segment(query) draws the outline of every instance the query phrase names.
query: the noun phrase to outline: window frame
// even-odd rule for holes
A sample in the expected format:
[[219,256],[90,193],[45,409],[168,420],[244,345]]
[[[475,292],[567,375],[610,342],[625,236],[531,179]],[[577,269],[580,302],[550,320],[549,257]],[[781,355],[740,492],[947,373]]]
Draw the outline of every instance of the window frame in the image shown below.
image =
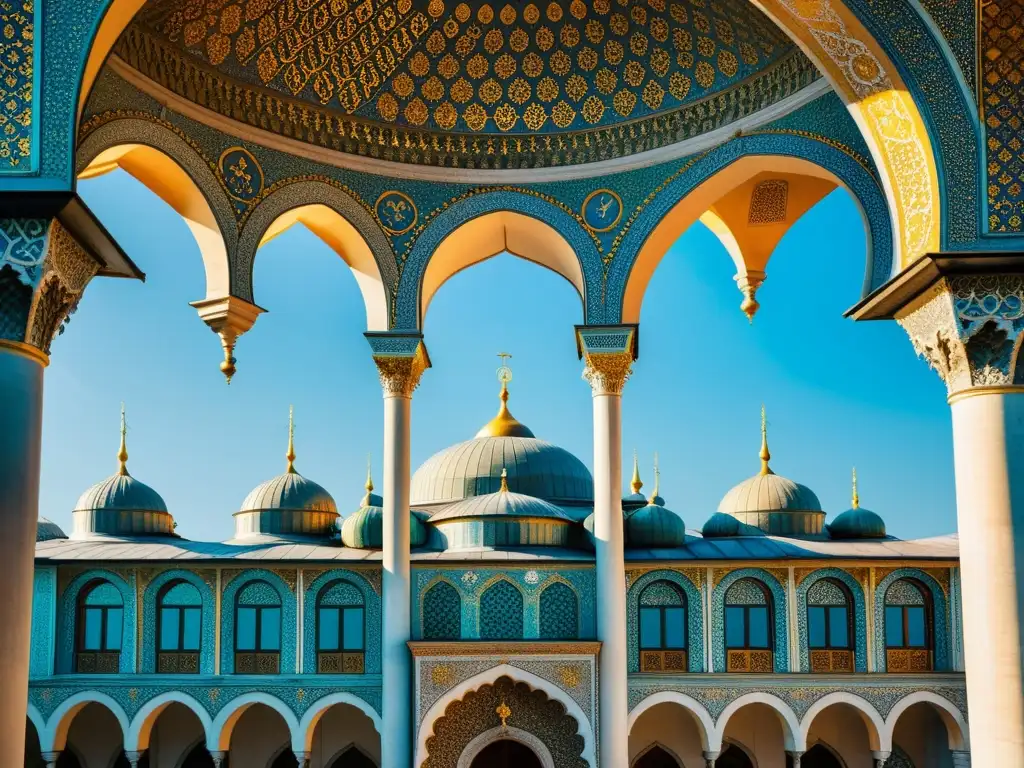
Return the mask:
[[[775,620],[773,599],[768,587],[757,578],[745,577],[730,585],[723,598],[723,636],[726,654],[730,651],[766,651],[775,652]],[[742,604],[729,602],[729,591],[738,583],[745,580],[752,582],[762,591],[766,601],[763,605]],[[765,609],[767,624],[767,646],[750,646],[750,609]],[[729,646],[729,608],[738,608],[743,609],[744,622],[744,644],[740,646]]]
[[[124,646],[124,637],[126,613],[123,597],[113,582],[104,578],[96,578],[84,585],[79,591],[76,597],[76,614],[74,659],[75,671],[80,674],[118,674],[120,670],[120,661]],[[108,585],[117,592],[122,602],[117,605],[87,605],[88,597],[103,585]],[[87,616],[90,611],[98,611],[100,618],[100,647],[94,649],[86,648]],[[117,649],[108,647],[110,612],[117,610],[121,616]],[[113,662],[108,669],[100,669],[98,663],[104,657]],[[87,659],[92,661],[92,669],[82,669],[83,663]]]
[[[242,585],[234,601],[234,630],[233,645],[234,673],[239,674],[254,674],[259,675],[280,674],[280,665],[285,633],[284,620],[284,606],[277,589],[271,584],[263,579],[254,579]],[[278,600],[277,604],[254,604],[244,603],[237,597],[246,589],[256,583],[263,583],[272,589]],[[239,614],[241,609],[254,609],[254,648],[246,650],[239,649]],[[263,649],[262,636],[263,614],[269,610],[276,610],[278,615],[277,649]],[[253,672],[238,673],[239,656],[253,656]],[[274,657],[274,670],[259,671],[259,658]]]
[[[853,616],[853,603],[852,596],[847,586],[840,581],[829,577],[824,577],[821,581],[827,581],[840,589],[846,601],[844,605],[847,642],[847,646],[838,646],[833,644],[831,638],[831,609],[841,607],[833,605],[821,605],[812,603],[808,597],[806,601],[807,645],[809,651],[855,651],[855,642]],[[819,608],[824,610],[824,623],[825,645],[812,645],[811,636],[811,608]]]
[[[665,579],[658,579],[645,586],[638,596],[637,601],[637,642],[639,651],[688,651],[690,636],[688,624],[689,612],[688,600],[684,590],[672,582]],[[668,606],[662,605],[643,605],[643,594],[652,587],[661,583],[667,584],[679,594],[681,601],[681,605]],[[666,611],[671,610],[682,610],[683,646],[671,646],[666,644]],[[643,623],[642,618],[644,610],[649,611],[657,611],[659,615],[659,646],[644,646],[643,641]]]
[[[154,638],[158,672],[162,674],[199,674],[200,660],[203,643],[203,602],[202,593],[190,581],[183,579],[176,579],[163,586],[157,596],[156,605],[156,633]],[[198,605],[164,605],[164,599],[171,590],[181,584],[185,584],[195,589],[200,601]],[[178,626],[177,646],[172,649],[162,648],[164,616],[164,611],[173,611],[177,614]],[[196,649],[184,649],[185,631],[185,611],[196,611],[198,616],[198,644]],[[181,669],[183,660],[191,668]]]
[[[368,632],[367,623],[368,611],[365,596],[360,604],[347,603],[336,605],[324,605],[323,600],[330,590],[342,582],[362,593],[357,585],[343,577],[327,582],[317,593],[315,604],[314,651],[316,656],[317,674],[365,674],[368,642]],[[345,640],[346,614],[350,611],[360,611],[362,615],[360,639],[360,647],[356,649],[345,649]],[[322,615],[325,611],[333,611],[337,613],[337,648],[323,648],[321,642]],[[324,670],[330,661],[340,665],[340,670]]]

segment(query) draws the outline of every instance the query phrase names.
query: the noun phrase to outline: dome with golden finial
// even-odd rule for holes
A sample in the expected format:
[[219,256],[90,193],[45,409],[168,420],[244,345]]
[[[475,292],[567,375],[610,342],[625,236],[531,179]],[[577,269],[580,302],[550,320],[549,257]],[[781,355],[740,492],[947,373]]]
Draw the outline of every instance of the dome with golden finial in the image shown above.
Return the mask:
[[852,505],[850,509],[838,515],[834,521],[826,526],[832,539],[872,539],[887,538],[886,527],[883,519],[876,513],[861,507],[859,498],[856,469],[854,467],[852,477]]
[[648,500],[641,491],[643,484],[640,474],[637,453],[634,448],[633,457],[633,469],[630,484],[630,494],[623,497],[623,510],[631,510],[647,504]]
[[[370,462],[367,461],[367,478],[364,487],[366,492],[361,501],[359,509],[344,519],[341,528],[341,540],[345,547],[363,549],[383,549],[383,522],[384,514],[382,497],[373,493],[374,487],[371,474]],[[413,510],[410,515],[410,547],[415,548],[421,547],[426,543],[427,531],[421,517]]]
[[73,511],[73,527],[71,539],[98,536],[173,535],[174,522],[162,497],[154,489],[131,476],[127,468],[128,453],[126,443],[127,428],[124,407],[122,403],[121,418],[121,440],[118,455],[118,472],[87,489],[79,498]]
[[771,457],[768,447],[765,411],[762,405],[762,441],[760,453],[761,468],[758,474],[734,486],[722,499],[717,512],[733,517],[740,525],[737,533],[725,533],[733,527],[717,515],[705,524],[705,535],[739,535],[758,532],[782,536],[822,536],[825,516],[817,496],[808,487],[774,473],[769,464]]
[[294,430],[293,408],[289,410],[289,437],[286,472],[259,485],[249,493],[243,502],[239,511],[234,514],[237,539],[261,535],[295,535],[318,536],[328,535],[333,528],[338,515],[334,499],[323,487],[299,474],[295,469]]
[[654,489],[646,505],[627,514],[625,522],[626,545],[631,548],[673,548],[681,546],[685,543],[685,524],[681,517],[664,506],[665,502],[659,493],[660,485],[660,472],[655,458],[654,478]]

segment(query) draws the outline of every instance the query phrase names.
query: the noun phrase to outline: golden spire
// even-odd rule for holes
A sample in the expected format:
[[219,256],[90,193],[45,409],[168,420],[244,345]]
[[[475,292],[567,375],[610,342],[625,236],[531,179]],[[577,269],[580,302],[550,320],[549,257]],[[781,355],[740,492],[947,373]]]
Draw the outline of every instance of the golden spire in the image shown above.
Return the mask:
[[761,426],[762,442],[759,456],[761,460],[761,466],[760,475],[774,474],[769,466],[771,455],[769,451],[767,439],[767,430],[766,413],[764,405],[762,403],[761,414]]
[[638,458],[636,450],[634,448],[633,463],[633,473],[630,487],[632,492],[634,495],[639,494],[643,484],[640,476],[638,462]]
[[120,448],[117,457],[119,464],[118,474],[122,476],[128,476],[128,472],[126,464],[128,459],[128,454],[126,446],[126,433],[127,429],[126,425],[125,408],[123,401],[121,407],[120,434]]
[[478,432],[475,437],[534,437],[532,431],[514,418],[508,409],[507,402],[509,397],[508,384],[512,379],[512,373],[505,360],[512,357],[507,353],[499,353],[502,364],[497,371],[497,377],[501,384],[501,390],[499,396],[501,402],[497,415],[482,428]]
[[509,492],[507,480],[507,469],[503,466],[501,477],[501,482],[499,492],[505,493]]
[[286,455],[287,463],[286,473],[295,473],[294,462],[296,458],[294,448],[294,410],[292,405],[289,409],[289,434],[288,449]]
[[859,496],[857,484],[857,477],[856,468],[854,467],[852,471],[852,509],[859,509]]
[[653,469],[654,477],[654,486],[653,491],[649,499],[649,503],[653,504],[657,504],[660,497],[660,472],[657,451],[654,455],[654,465]]
[[371,498],[374,487],[371,470],[371,457],[368,453],[367,460],[367,474],[364,486],[366,493],[361,503],[363,507],[371,506]]

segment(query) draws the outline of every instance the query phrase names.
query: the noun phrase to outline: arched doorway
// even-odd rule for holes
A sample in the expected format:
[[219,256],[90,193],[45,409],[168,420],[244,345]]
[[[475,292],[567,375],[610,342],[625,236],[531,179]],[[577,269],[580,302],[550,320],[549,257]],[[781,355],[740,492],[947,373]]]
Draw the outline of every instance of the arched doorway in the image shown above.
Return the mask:
[[494,742],[480,752],[471,764],[471,768],[542,768],[542,764],[534,752],[527,746],[511,739],[503,739]]
[[[832,750],[822,744],[817,744],[807,751],[801,758],[801,768],[845,768]],[[792,758],[787,755],[787,766],[792,766]]]
[[667,751],[659,746],[654,746],[647,751],[633,764],[633,768],[679,768],[679,762]]
[[735,744],[730,744],[721,754],[715,763],[716,768],[754,768],[754,765],[750,758],[744,750]]

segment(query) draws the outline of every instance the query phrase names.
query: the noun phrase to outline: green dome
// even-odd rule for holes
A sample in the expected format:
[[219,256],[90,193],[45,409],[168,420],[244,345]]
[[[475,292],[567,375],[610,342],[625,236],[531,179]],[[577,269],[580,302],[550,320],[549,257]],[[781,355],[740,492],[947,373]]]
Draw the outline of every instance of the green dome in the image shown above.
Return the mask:
[[44,517],[39,517],[37,521],[37,534],[36,541],[39,542],[60,539],[67,539],[68,537],[60,527],[55,523]]
[[702,533],[705,538],[728,537],[740,535],[742,525],[736,518],[728,514],[720,512],[716,512],[703,526]]
[[678,515],[659,504],[650,503],[628,515],[625,520],[626,540],[630,548],[672,548],[682,546],[685,542],[685,528],[684,521]]
[[843,512],[827,526],[830,536],[835,539],[862,539],[885,538],[887,534],[884,520],[875,512],[857,507]]
[[[383,549],[383,508],[380,504],[362,507],[344,519],[341,529],[342,543],[347,547],[361,549]],[[415,548],[422,547],[427,541],[427,531],[421,518],[415,511],[410,514],[410,547]]]

